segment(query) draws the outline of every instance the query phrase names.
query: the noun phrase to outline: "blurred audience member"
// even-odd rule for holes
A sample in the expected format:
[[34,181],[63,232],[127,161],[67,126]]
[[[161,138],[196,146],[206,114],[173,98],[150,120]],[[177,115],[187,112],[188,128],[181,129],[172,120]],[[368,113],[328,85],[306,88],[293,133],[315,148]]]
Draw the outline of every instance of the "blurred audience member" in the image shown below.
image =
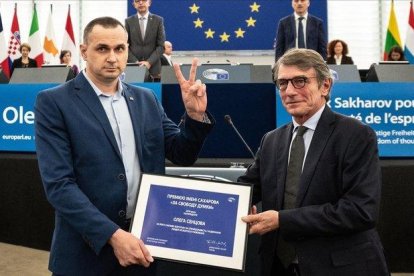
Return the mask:
[[159,81],[160,78],[161,68],[160,56],[162,56],[165,39],[164,20],[161,16],[151,13],[149,10],[153,0],[133,0],[132,3],[137,12],[138,13],[132,15],[125,20],[125,25],[128,35],[128,43],[129,47],[128,60],[129,63],[137,63],[141,66],[144,66],[148,68],[150,74],[154,81]]
[[36,60],[30,58],[29,55],[29,54],[31,50],[31,46],[27,43],[22,43],[19,48],[20,54],[21,52],[21,57],[14,60],[13,63],[12,68],[14,71],[14,68],[35,68],[37,67],[37,63]]
[[403,50],[400,46],[396,45],[394,45],[390,50],[388,54],[387,60],[390,61],[406,61]]
[[348,45],[342,40],[337,39],[332,41],[331,41],[328,46],[328,53],[327,64],[334,64],[338,65],[343,64],[354,64],[354,63],[351,57],[347,56],[348,52]]
[[60,62],[61,64],[65,64],[68,67],[70,67],[75,75],[76,76],[79,72],[79,70],[77,66],[76,65],[72,65],[71,58],[72,56],[71,51],[67,50],[62,50],[60,54]]
[[162,54],[160,58],[161,62],[161,65],[164,66],[173,66],[172,60],[171,59],[173,48],[172,43],[168,41],[165,41],[164,44],[164,51],[163,56]]
[[308,9],[310,5],[310,0],[292,0],[291,3],[294,13],[283,18],[279,22],[276,36],[275,55],[275,62],[288,50],[292,48],[303,48],[312,49],[318,52],[325,60],[327,51],[326,49],[327,43],[322,19],[319,18],[308,13]]

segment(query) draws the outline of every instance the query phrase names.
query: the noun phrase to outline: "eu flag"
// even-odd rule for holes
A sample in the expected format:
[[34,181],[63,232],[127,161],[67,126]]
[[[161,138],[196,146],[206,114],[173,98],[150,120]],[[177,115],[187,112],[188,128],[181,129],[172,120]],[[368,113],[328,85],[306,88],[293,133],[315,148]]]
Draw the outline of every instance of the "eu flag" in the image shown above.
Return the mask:
[[[293,13],[291,1],[285,0],[171,0],[153,0],[150,7],[150,11],[163,17],[165,22],[166,39],[172,42],[175,50],[181,51],[196,50],[264,50],[273,49],[277,26],[279,19]],[[310,12],[326,21],[326,0],[315,0],[311,2]],[[129,15],[136,13],[129,1]]]

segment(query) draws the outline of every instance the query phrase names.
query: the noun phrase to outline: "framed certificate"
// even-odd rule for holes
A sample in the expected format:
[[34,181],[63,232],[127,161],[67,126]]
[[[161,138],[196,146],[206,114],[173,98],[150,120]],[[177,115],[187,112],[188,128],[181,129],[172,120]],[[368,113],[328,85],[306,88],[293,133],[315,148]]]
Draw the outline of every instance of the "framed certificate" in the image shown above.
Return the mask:
[[240,183],[224,182],[174,176],[165,176],[149,174],[142,174],[137,203],[131,226],[131,233],[143,240],[143,241],[153,257],[174,261],[213,266],[240,271],[244,271],[248,231],[248,226],[240,218],[248,214],[251,207],[252,185]]

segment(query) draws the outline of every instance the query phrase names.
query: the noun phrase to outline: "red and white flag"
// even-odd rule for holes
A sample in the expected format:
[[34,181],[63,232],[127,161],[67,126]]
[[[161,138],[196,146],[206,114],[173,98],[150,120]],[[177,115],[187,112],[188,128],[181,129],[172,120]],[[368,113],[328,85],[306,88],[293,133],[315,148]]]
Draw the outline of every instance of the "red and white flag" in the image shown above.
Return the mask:
[[71,52],[72,58],[72,64],[77,65],[78,65],[79,55],[78,50],[76,46],[71,17],[70,12],[70,5],[69,5],[67,18],[66,22],[65,31],[63,37],[63,41],[61,50],[68,50]]
[[28,42],[31,47],[31,50],[29,56],[34,59],[35,59],[37,63],[37,67],[41,67],[43,65],[44,61],[43,52],[43,48],[41,45],[41,41],[39,29],[38,18],[36,8],[36,3],[34,6],[33,14],[29,36]]
[[5,37],[4,34],[3,26],[1,17],[1,13],[0,16],[0,62],[3,74],[7,76],[7,78],[10,78],[11,66],[8,50]]
[[20,57],[21,55],[19,51],[20,43],[21,45],[19,24],[17,14],[17,3],[14,11],[14,15],[12,23],[11,30],[10,38],[8,46],[8,54],[10,58],[13,61],[15,59]]

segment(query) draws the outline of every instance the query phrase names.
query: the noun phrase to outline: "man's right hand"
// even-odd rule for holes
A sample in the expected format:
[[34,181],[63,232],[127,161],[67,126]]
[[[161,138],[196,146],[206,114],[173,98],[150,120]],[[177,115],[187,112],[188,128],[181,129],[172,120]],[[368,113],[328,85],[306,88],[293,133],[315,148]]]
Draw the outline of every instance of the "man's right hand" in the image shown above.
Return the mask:
[[115,255],[119,261],[120,265],[125,267],[130,265],[135,264],[141,265],[145,267],[149,267],[149,266],[154,260],[144,244],[143,241],[132,235],[132,234],[121,229],[118,229],[112,236],[109,240],[109,244],[113,247]]

